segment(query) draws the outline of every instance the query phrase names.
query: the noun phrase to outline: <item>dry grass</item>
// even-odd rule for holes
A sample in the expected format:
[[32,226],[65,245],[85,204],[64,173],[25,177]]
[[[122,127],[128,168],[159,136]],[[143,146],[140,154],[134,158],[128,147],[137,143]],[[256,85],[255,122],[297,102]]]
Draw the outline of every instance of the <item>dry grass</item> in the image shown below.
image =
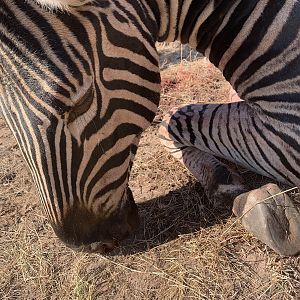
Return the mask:
[[[57,239],[42,214],[36,193],[17,147],[8,129],[1,119],[0,126],[0,299],[277,299],[297,299],[300,291],[300,258],[281,258],[246,232],[231,214],[229,208],[215,209],[210,206],[201,189],[190,174],[163,150],[156,137],[157,121],[144,133],[137,155],[130,182],[136,199],[138,203],[142,221],[139,231],[110,256],[76,253],[62,245]],[[203,60],[171,67],[163,71],[163,94],[160,108],[156,121],[172,106],[190,102],[203,101],[209,102],[226,100],[229,87],[217,70],[208,67]],[[244,176],[249,180],[258,182],[263,179],[245,171]]]

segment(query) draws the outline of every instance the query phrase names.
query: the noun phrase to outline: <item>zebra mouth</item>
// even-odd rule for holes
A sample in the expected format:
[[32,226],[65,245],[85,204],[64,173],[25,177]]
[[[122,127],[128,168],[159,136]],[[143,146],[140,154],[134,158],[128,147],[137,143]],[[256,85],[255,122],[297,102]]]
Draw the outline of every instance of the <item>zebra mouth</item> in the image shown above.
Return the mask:
[[93,243],[85,245],[76,246],[72,245],[69,245],[67,246],[78,252],[97,253],[102,254],[106,254],[112,251],[117,247],[118,247],[118,243],[116,242],[93,242]]

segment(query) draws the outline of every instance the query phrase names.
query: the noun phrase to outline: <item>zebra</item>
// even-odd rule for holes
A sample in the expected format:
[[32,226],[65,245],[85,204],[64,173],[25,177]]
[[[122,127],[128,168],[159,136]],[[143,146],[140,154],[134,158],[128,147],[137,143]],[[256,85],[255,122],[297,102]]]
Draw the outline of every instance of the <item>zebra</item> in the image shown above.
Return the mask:
[[[217,157],[225,158],[280,181],[299,186],[298,105],[298,56],[300,3],[294,0],[126,0],[1,0],[0,5],[0,105],[2,113],[18,144],[36,185],[44,212],[58,237],[67,245],[79,250],[105,253],[117,247],[121,240],[134,231],[139,223],[137,208],[128,184],[130,172],[141,134],[151,123],[155,116],[160,98],[160,77],[156,42],[178,40],[195,48],[220,69],[243,101],[232,104],[189,105],[166,116],[159,130],[160,139],[167,149],[184,163],[204,186],[209,197],[223,196],[235,198],[240,193],[247,192],[247,188],[238,175],[219,162]],[[299,252],[295,251],[287,251],[288,256]],[[272,136],[266,140],[266,132]],[[229,178],[225,182],[224,174]]]

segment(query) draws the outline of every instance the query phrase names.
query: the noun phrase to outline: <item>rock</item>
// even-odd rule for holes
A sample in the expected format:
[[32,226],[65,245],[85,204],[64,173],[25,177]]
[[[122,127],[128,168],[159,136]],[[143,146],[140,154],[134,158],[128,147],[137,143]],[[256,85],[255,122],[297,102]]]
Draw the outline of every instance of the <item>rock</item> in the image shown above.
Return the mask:
[[300,253],[300,213],[298,208],[294,204],[286,193],[282,193],[278,186],[274,184],[267,184],[258,189],[242,194],[235,198],[233,207],[233,211],[235,215],[241,218],[241,221],[244,227],[256,237],[267,245],[280,255],[287,256],[291,256]]

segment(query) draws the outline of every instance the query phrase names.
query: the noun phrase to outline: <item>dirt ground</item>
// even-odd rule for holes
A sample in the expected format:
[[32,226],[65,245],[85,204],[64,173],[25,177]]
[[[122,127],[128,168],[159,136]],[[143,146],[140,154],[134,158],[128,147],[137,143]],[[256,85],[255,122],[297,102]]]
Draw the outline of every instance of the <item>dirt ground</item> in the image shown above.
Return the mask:
[[[204,59],[193,60],[199,56],[185,48],[175,54],[180,63],[176,65],[172,49],[162,45],[161,49],[162,79],[162,96],[160,108],[152,125],[143,135],[132,172],[130,182],[141,216],[141,227],[135,235],[124,242],[121,248],[108,255],[77,253],[67,248],[57,239],[42,213],[37,194],[16,143],[2,119],[0,119],[0,299],[179,299],[300,299],[300,257],[282,258],[246,232],[228,208],[217,209],[211,206],[194,178],[177,162],[164,151],[157,138],[158,123],[162,117],[171,107],[185,103],[226,101],[229,87],[219,72],[208,64]],[[243,170],[243,176],[249,181],[259,183],[266,180]]]

